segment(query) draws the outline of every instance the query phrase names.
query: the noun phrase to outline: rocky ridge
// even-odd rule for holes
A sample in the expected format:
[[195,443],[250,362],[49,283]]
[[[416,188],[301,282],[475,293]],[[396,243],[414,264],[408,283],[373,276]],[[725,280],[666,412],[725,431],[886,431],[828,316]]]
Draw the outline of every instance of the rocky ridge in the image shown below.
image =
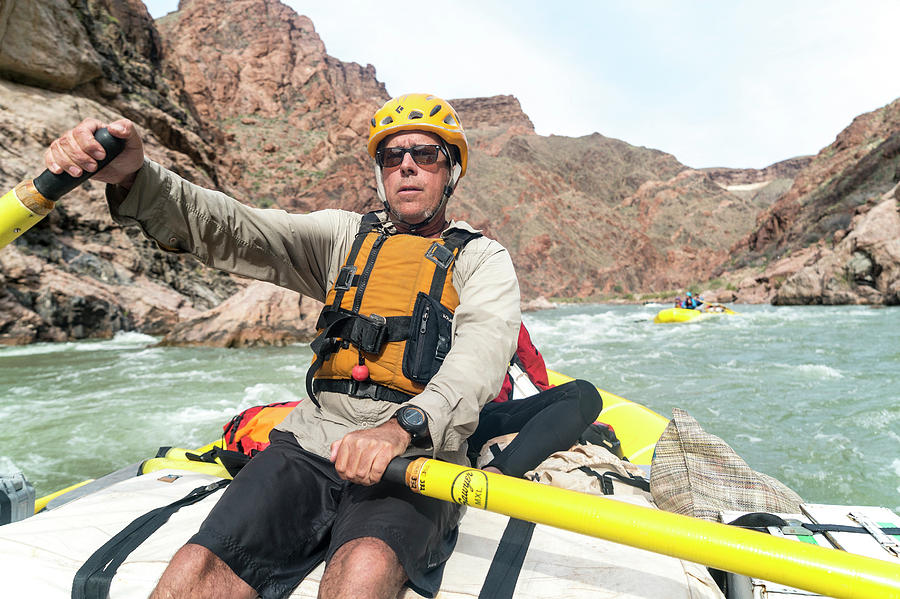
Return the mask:
[[[846,238],[865,244],[875,229],[889,235],[893,228],[893,218],[889,207],[877,211],[868,218],[884,221],[876,224],[855,217],[870,211],[872,205],[891,201],[892,190],[900,180],[900,99],[882,108],[859,116],[797,174],[790,188],[758,216],[756,228],[731,249],[732,258],[717,274],[741,279],[736,296],[777,303],[836,304],[898,304],[897,296],[889,291],[898,284],[893,254],[876,251],[862,258],[854,251],[846,252]],[[815,282],[807,276],[796,279],[782,292],[781,287],[791,276],[824,260],[818,267],[826,281]],[[860,238],[852,233],[863,226],[868,230]],[[857,276],[862,267],[871,276]],[[825,282],[836,277],[844,282]]]
[[[866,224],[862,216],[883,221],[891,211],[876,201],[897,179],[896,109],[889,107],[858,119],[817,157],[791,159],[763,169],[689,169],[665,152],[635,146],[597,134],[576,138],[538,136],[514,96],[453,99],[471,142],[470,171],[453,200],[451,214],[482,228],[509,248],[520,273],[525,300],[545,296],[597,298],[606,294],[663,293],[716,276],[731,285],[722,298],[741,301],[893,302],[891,264],[890,230]],[[44,147],[57,135],[88,115],[110,120],[122,115],[135,120],[145,132],[148,156],[195,183],[219,188],[250,204],[302,211],[326,207],[366,210],[377,206],[365,144],[368,117],[388,96],[373,67],[341,62],[328,55],[311,22],[275,0],[182,0],[178,11],[154,22],[140,0],[6,0],[0,10],[0,128],[6,142],[0,149],[0,183],[8,188],[36,173]],[[202,343],[189,329],[202,323],[209,342],[230,345],[288,342],[308,337],[310,331],[285,323],[287,333],[222,335],[210,331],[228,321],[232,298],[249,283],[163,252],[134,229],[118,228],[107,216],[101,187],[87,183],[64,198],[53,213],[0,254],[0,344],[110,336],[120,329],[168,336],[169,343]],[[849,239],[855,249],[834,251],[829,272],[852,272],[847,290],[818,294],[808,276],[787,287],[781,284]],[[300,299],[244,290],[261,306],[255,321],[273,326],[272,313]],[[42,44],[50,31],[60,43]]]

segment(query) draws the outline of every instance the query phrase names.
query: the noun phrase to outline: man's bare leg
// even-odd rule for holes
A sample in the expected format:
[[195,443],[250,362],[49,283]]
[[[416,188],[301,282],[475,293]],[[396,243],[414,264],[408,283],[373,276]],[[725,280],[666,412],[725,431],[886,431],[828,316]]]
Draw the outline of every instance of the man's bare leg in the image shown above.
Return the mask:
[[149,599],[199,599],[204,598],[215,599],[226,597],[254,599],[258,596],[255,590],[240,578],[219,558],[205,547],[194,544],[186,544],[176,552],[160,579]]
[[408,578],[394,551],[382,540],[371,537],[364,537],[347,542],[336,551],[326,568],[319,587],[318,599],[337,599],[351,597],[358,599],[394,599]]

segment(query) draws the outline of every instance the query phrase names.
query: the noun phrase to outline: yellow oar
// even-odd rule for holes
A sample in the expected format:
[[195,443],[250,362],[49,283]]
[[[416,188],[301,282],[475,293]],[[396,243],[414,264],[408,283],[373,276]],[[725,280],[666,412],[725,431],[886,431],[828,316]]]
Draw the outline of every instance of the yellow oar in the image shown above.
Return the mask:
[[106,157],[98,162],[98,168],[93,172],[84,172],[80,177],[73,177],[65,173],[58,175],[46,170],[33,180],[22,181],[16,187],[0,197],[0,250],[42,219],[55,207],[55,201],[98,172],[119,154],[125,146],[125,140],[112,136],[105,127],[95,131],[94,137],[106,150]]
[[630,504],[603,497],[585,494],[426,458],[411,461],[397,457],[389,465],[385,478],[405,485],[420,494],[588,535],[702,564],[726,571],[755,577],[843,599],[879,598],[884,599],[900,599],[900,565],[885,561],[812,545],[726,525]]

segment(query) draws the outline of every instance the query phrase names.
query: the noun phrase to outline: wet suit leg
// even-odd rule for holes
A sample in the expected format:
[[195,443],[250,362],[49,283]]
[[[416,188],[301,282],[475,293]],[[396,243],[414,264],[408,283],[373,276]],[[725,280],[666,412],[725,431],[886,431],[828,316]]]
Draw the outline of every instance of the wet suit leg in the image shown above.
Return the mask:
[[520,477],[536,466],[554,452],[569,449],[595,420],[602,408],[602,400],[599,393],[591,383],[583,380],[574,380],[542,392],[527,399],[488,404],[481,412],[477,429],[469,439],[469,457],[473,464],[484,444],[492,438],[505,434],[518,433],[514,440],[488,464],[511,476]]

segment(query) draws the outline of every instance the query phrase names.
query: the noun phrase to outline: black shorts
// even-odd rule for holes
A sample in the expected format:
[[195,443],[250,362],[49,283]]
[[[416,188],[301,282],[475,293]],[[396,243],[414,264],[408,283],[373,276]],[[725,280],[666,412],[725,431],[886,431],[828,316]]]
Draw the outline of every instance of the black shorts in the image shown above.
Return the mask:
[[458,505],[418,495],[402,485],[386,482],[371,486],[354,485],[340,479],[330,461],[301,449],[292,434],[272,430],[269,448],[254,457],[237,475],[189,543],[202,545],[214,553],[265,599],[286,597],[323,559],[328,561],[340,546],[357,538],[372,537],[382,540],[395,552],[409,579],[408,584],[414,591],[432,598],[439,589],[445,563],[455,547],[460,510]]

